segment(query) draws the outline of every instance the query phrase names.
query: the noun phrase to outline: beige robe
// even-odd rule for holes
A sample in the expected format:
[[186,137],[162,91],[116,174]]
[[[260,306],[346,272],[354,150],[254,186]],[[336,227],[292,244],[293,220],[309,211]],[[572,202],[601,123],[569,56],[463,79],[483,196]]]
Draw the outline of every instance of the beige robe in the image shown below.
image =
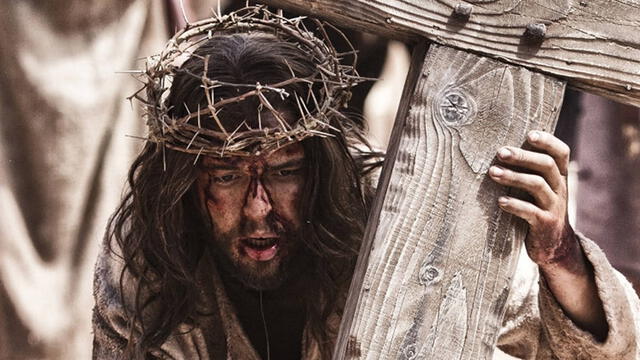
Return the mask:
[[[611,266],[598,246],[580,235],[582,246],[587,257],[593,266],[600,297],[604,306],[609,327],[609,336],[603,344],[596,341],[591,334],[578,328],[563,312],[539,275],[538,268],[522,251],[497,346],[508,354],[525,359],[614,359],[625,360],[640,359],[639,341],[640,337],[640,301],[627,280]],[[183,334],[171,336],[162,346],[162,351],[154,354],[163,359],[221,359],[256,360],[260,358],[242,329],[216,271],[201,271],[205,269],[216,269],[207,256],[198,273],[203,304],[213,315],[202,319],[192,332],[185,324],[175,331]],[[119,292],[118,281],[122,265],[120,260],[103,250],[96,267],[95,288],[96,305],[94,309],[94,359],[118,359],[124,345],[127,328]],[[303,359],[318,359],[318,345],[309,340],[306,330],[303,342]],[[130,286],[124,286],[129,295],[133,296]]]

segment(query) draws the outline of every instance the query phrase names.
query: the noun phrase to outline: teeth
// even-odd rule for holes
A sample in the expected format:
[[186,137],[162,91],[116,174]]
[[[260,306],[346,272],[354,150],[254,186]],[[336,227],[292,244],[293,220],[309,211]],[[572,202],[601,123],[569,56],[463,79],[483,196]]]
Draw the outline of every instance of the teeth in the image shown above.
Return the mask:
[[262,247],[268,247],[273,246],[276,242],[276,238],[248,238],[247,240],[246,238],[246,243],[251,246]]

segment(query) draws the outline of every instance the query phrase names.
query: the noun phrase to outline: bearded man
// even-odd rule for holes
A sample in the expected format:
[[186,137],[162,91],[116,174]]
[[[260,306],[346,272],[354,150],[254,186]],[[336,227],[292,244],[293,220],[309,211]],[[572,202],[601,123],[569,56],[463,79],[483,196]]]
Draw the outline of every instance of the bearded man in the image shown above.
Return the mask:
[[[249,359],[329,359],[364,228],[372,186],[367,179],[378,155],[368,147],[357,129],[338,110],[344,103],[350,87],[359,80],[352,67],[337,64],[332,47],[300,27],[300,23],[272,14],[261,8],[246,8],[229,17],[217,18],[188,28],[174,38],[169,48],[146,70],[149,141],[131,167],[128,192],[110,223],[95,271],[94,358]],[[490,176],[498,183],[528,191],[536,201],[500,198],[501,208],[530,222],[527,248],[538,269],[527,258],[522,261],[498,346],[520,357],[573,359],[578,353],[598,358],[636,359],[638,299],[628,283],[610,267],[596,245],[574,233],[566,222],[566,185],[567,147],[550,133],[531,132],[528,141],[538,152],[503,147],[498,154],[503,166],[491,167]],[[544,222],[532,221],[542,212],[546,217]],[[538,272],[542,275],[538,291]]]

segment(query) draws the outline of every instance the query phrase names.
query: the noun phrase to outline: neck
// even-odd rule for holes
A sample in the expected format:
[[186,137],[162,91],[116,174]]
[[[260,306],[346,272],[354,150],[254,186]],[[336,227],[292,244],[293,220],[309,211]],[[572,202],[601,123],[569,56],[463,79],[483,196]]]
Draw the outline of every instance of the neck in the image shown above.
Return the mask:
[[304,280],[300,277],[287,282],[278,289],[261,291],[249,288],[230,276],[222,273],[222,279],[229,298],[237,311],[238,318],[245,333],[262,359],[300,359],[302,350],[301,345],[305,321]]

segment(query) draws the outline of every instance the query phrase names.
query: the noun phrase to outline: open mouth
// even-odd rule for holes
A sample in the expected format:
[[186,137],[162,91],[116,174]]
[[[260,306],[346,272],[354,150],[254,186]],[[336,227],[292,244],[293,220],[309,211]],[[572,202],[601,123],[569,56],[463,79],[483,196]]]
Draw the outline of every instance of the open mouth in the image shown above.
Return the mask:
[[268,261],[272,259],[276,256],[278,250],[279,242],[279,238],[275,238],[247,238],[241,239],[241,247],[245,254],[255,261]]

